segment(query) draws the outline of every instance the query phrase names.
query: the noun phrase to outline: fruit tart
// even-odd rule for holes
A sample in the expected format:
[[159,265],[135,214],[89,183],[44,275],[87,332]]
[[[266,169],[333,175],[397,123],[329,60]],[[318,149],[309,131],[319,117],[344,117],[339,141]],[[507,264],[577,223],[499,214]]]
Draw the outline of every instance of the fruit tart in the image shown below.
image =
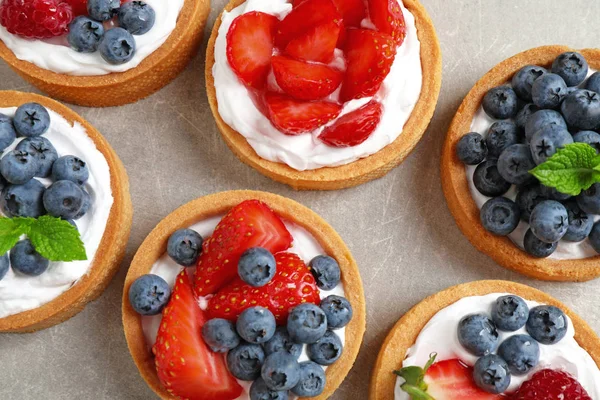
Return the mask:
[[370,392],[370,400],[449,399],[532,400],[566,399],[573,400],[588,400],[600,398],[600,339],[584,321],[560,302],[545,293],[525,285],[504,281],[479,281],[452,287],[427,298],[407,312],[392,329],[381,348],[372,377]]
[[441,85],[441,53],[433,24],[422,5],[416,0],[306,0],[232,0],[217,20],[208,45],[205,75],[209,101],[219,129],[226,143],[241,160],[268,177],[298,189],[333,190],[354,186],[385,175],[409,154],[423,134],[433,114]]
[[134,257],[126,279],[123,297],[123,322],[129,349],[142,376],[153,390],[163,399],[185,398],[199,400],[328,398],[342,382],[356,359],[365,329],[365,300],[358,268],[348,249],[334,229],[311,210],[289,199],[268,193],[253,191],[230,191],[203,197],[182,206],[167,217],[151,232]]
[[596,50],[575,51],[561,46],[546,46],[523,52],[501,63],[485,75],[468,94],[458,110],[449,130],[444,146],[441,163],[442,184],[449,207],[459,227],[475,247],[505,267],[538,279],[561,281],[584,281],[600,276],[600,224],[595,223],[600,219],[600,185],[591,168],[600,161],[597,155],[600,144],[600,86],[600,52]]
[[185,67],[196,52],[202,38],[204,26],[210,9],[209,0],[1,0],[0,5],[0,55],[12,69],[32,84],[55,98],[78,105],[99,107],[120,105],[131,103],[150,95],[172,81]]
[[77,114],[59,103],[45,97],[33,94],[3,91],[0,95],[0,188],[0,332],[27,332],[46,328],[66,320],[82,310],[85,305],[101,294],[117,271],[124,254],[132,219],[132,209],[126,172],[115,152],[101,134]]

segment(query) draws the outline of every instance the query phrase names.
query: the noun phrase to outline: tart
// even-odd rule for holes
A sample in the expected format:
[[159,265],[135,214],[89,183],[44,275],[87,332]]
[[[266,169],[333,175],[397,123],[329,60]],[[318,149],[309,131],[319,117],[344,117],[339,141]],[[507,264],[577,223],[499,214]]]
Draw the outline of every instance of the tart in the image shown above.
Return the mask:
[[[183,4],[174,28],[162,45],[143,58],[137,66],[118,72],[105,72],[91,74],[83,73],[75,63],[71,73],[58,73],[35,64],[18,58],[12,50],[0,39],[0,56],[13,70],[30,83],[54,98],[78,105],[94,107],[116,106],[134,102],[146,97],[159,90],[173,80],[186,66],[195,54],[202,40],[204,27],[210,10],[209,0],[194,1],[190,0],[182,0]],[[77,56],[84,54],[70,50]],[[88,67],[81,63],[80,68]],[[165,39],[155,37],[156,41]],[[12,35],[5,30],[5,35]],[[68,0],[75,2],[80,0]]]
[[[14,111],[14,107],[34,103],[43,106],[50,114],[50,126],[47,132],[40,137],[51,141],[56,147],[59,156],[74,154],[87,162],[90,177],[80,187],[91,194],[91,206],[82,219],[76,219],[74,223],[81,232],[81,239],[91,260],[68,262],[50,262],[45,272],[38,277],[26,275],[19,270],[12,256],[15,249],[10,251],[12,269],[3,271],[3,278],[0,282],[0,291],[3,299],[0,303],[0,332],[28,332],[44,329],[67,320],[82,310],[86,304],[100,296],[118,270],[125,251],[132,221],[132,207],[130,198],[128,178],[124,166],[106,140],[95,128],[77,114],[60,103],[40,95],[3,90],[0,94],[1,113],[8,115]],[[53,175],[49,178],[32,179],[38,186],[40,181],[46,184],[61,178]],[[24,185],[4,185],[3,200],[10,188]],[[15,151],[9,151],[3,157],[8,157]],[[3,202],[3,216],[7,213]],[[15,215],[32,216],[23,213]]]
[[[473,301],[481,301],[494,294],[510,294],[530,302],[556,307],[566,314],[569,324],[569,330],[574,328],[574,340],[569,332],[556,344],[538,345],[547,347],[541,352],[546,355],[551,346],[560,346],[562,340],[570,342],[570,348],[588,355],[584,356],[586,365],[576,365],[582,384],[587,384],[587,391],[596,389],[588,394],[594,396],[599,389],[592,386],[597,383],[598,365],[600,365],[600,340],[591,328],[578,316],[557,300],[545,293],[533,288],[513,282],[489,280],[473,282],[452,287],[428,297],[405,314],[391,330],[383,344],[374,368],[370,389],[370,400],[396,399],[395,392],[405,394],[398,387],[397,377],[392,371],[402,368],[407,355],[412,357],[420,350],[414,343],[419,343],[419,337],[427,328],[429,322],[435,317],[440,322],[440,317],[460,319],[464,316],[456,310],[457,302]],[[532,374],[543,369],[559,368],[555,370],[572,374],[573,370],[562,370],[559,365],[548,365],[541,360],[538,364],[524,376],[513,375],[513,379],[524,380],[520,388],[512,388],[511,391],[520,389],[524,392],[527,379],[533,380]],[[472,392],[469,398],[502,399],[501,395],[484,392],[476,394]],[[444,332],[444,337],[438,342],[429,342],[432,346],[448,342],[447,337],[456,336],[455,334]],[[467,353],[463,348],[455,352],[454,356]],[[454,307],[449,314],[440,314],[449,307]],[[585,371],[593,371],[593,375],[586,375]],[[467,314],[474,311],[460,309]],[[448,349],[439,350],[447,355]],[[441,356],[438,361],[443,362],[445,357]],[[563,398],[591,398],[589,397],[567,397]],[[461,360],[472,366],[471,361]],[[501,338],[505,335],[510,333],[501,332]],[[523,395],[520,399],[532,398]],[[429,354],[425,355],[421,357],[428,358]],[[457,339],[455,345],[460,346]]]
[[[510,82],[514,75],[527,65],[536,65],[550,70],[555,59],[560,55],[574,51],[565,46],[545,46],[526,51],[509,58],[496,66],[480,79],[467,95],[458,110],[452,122],[445,141],[441,161],[441,173],[443,190],[450,210],[462,232],[476,248],[504,267],[537,279],[556,281],[586,281],[600,276],[600,268],[598,264],[598,257],[594,251],[585,257],[569,257],[568,253],[562,253],[555,258],[553,254],[549,258],[535,257],[527,253],[505,236],[497,236],[485,229],[480,221],[480,210],[472,194],[474,190],[471,170],[467,170],[457,154],[457,144],[466,133],[474,130],[475,122],[488,117],[483,110],[482,103],[486,94],[492,89]],[[584,57],[589,65],[588,75],[600,67],[600,51],[592,49],[586,49],[574,54],[579,54]]]
[[[341,143],[330,140],[326,142],[321,132],[323,121],[329,120],[331,130],[349,121],[354,127],[348,131],[357,132],[354,118],[361,109],[368,115],[367,104],[355,111],[341,111],[343,116],[335,119],[341,109],[326,102],[325,107],[334,109],[329,114],[319,117],[321,126],[313,130],[315,124],[298,135],[298,131],[288,132],[278,122],[270,123],[279,119],[275,110],[278,106],[277,96],[267,96],[271,109],[264,112],[261,99],[257,100],[259,106],[243,105],[244,113],[240,114],[232,100],[248,97],[253,90],[246,90],[241,82],[234,82],[236,99],[226,99],[227,106],[219,103],[219,92],[232,94],[228,85],[219,90],[215,72],[217,68],[223,68],[227,61],[216,59],[214,55],[225,54],[220,47],[226,32],[219,32],[226,15],[245,5],[243,0],[233,0],[226,6],[223,14],[217,19],[208,44],[205,74],[209,102],[218,127],[226,143],[240,160],[272,179],[286,184],[298,190],[334,190],[355,186],[383,176],[405,159],[415,146],[427,127],[435,109],[441,83],[441,55],[438,41],[432,22],[423,6],[416,0],[403,1],[404,16],[398,24],[404,33],[404,19],[411,21],[412,26],[408,31],[406,40],[396,49],[409,53],[407,42],[420,44],[420,53],[415,58],[420,61],[422,83],[419,94],[418,87],[411,106],[401,112],[404,119],[391,125],[395,125],[391,133],[382,127],[379,133],[376,127],[385,117],[385,107],[382,119],[366,120],[365,125],[370,127],[361,138],[343,139]],[[347,1],[345,13],[359,13],[357,28],[360,24],[362,2]],[[279,17],[282,10],[289,11],[287,2],[277,2],[275,14]],[[340,58],[341,50],[337,48],[335,60],[328,65],[333,67],[345,62]],[[302,59],[304,50],[285,50],[289,54]],[[319,146],[322,150],[312,156],[299,149],[310,148],[309,153]],[[352,42],[357,32],[366,29],[349,29]],[[330,3],[323,5],[313,1],[318,9],[333,7]],[[272,59],[294,63],[287,56]],[[225,121],[239,115],[239,121],[232,124]],[[399,71],[394,76],[409,76],[411,72]],[[221,113],[226,107],[232,116],[225,118]],[[235,130],[234,126],[244,126],[245,133]],[[310,36],[310,31],[299,39],[300,43]],[[390,8],[398,13],[398,5],[390,4]],[[398,70],[395,64],[388,78]],[[271,76],[270,81],[277,80],[277,85],[281,86],[280,80]],[[397,110],[405,107],[397,104],[392,106]],[[319,55],[310,55],[308,59],[318,59]],[[289,139],[284,151],[281,144]],[[327,99],[337,96],[335,90]],[[340,77],[327,81],[329,85]],[[398,125],[404,125],[400,135]],[[300,2],[295,2],[293,7],[299,7]],[[315,27],[315,32],[326,24]],[[363,26],[373,23],[363,21]],[[337,47],[344,47],[339,41]],[[380,140],[384,135],[388,139]],[[297,96],[304,97],[305,93]]]
[[[162,399],[171,399],[192,394],[177,392],[183,384],[181,378],[176,382],[168,380],[183,376],[195,381],[203,379],[185,368],[167,371],[166,360],[170,359],[168,340],[172,333],[180,344],[184,333],[176,330],[178,325],[184,325],[182,308],[178,308],[177,301],[192,296],[189,287],[180,286],[192,279],[194,283],[193,290],[202,308],[195,306],[194,312],[202,313],[201,319],[206,317],[237,322],[239,333],[242,308],[254,304],[265,305],[262,312],[273,313],[281,330],[293,303],[313,307],[315,291],[313,276],[300,258],[312,257],[316,247],[337,261],[341,274],[333,292],[341,288],[353,311],[353,316],[342,331],[334,330],[341,338],[346,338],[343,351],[338,360],[325,370],[326,384],[316,399],[327,399],[342,382],[356,359],[365,329],[365,300],[358,268],[349,250],[332,227],[311,210],[289,199],[269,193],[254,191],[230,191],[199,198],[177,209],[158,224],[142,244],[134,257],[125,282],[122,311],[125,334],[131,354],[144,380]],[[278,272],[266,286],[250,289],[238,278],[236,257],[241,260],[249,250],[240,255],[242,248],[237,241],[246,239],[262,237],[263,252],[273,251]],[[236,381],[225,368],[224,354],[212,353],[215,367],[210,375],[220,382],[212,383],[211,388],[219,387],[223,391],[209,395],[206,388],[200,390],[207,398],[234,399],[249,390],[250,382]],[[287,306],[272,306],[249,294],[240,302],[234,294],[249,291],[258,293],[278,287],[297,288],[296,284],[285,279],[294,279],[295,273],[287,274],[287,264],[297,266],[305,286],[301,291],[291,295]],[[156,279],[162,283],[150,286],[172,285],[170,301],[163,295],[168,289],[163,290],[157,296],[151,295],[148,309],[131,303],[133,298],[145,300],[135,293],[144,279]],[[193,259],[174,262],[171,244],[202,241],[198,233],[204,236],[204,244],[197,243],[196,249],[202,248],[201,254],[196,253]],[[242,232],[238,235],[218,252],[220,257],[211,258],[215,253],[211,246],[219,246],[221,240],[232,240],[228,232]],[[159,301],[168,302],[161,315],[159,309],[146,313]],[[179,364],[180,358],[193,359],[182,351],[173,361]],[[187,272],[181,265],[191,265],[194,275],[189,279]],[[192,237],[173,239],[180,233],[189,235],[191,231]],[[268,291],[267,299],[278,299],[278,295]],[[229,380],[229,391],[225,393],[223,380]],[[219,230],[218,238],[211,236],[215,227]],[[265,226],[277,227],[268,235]],[[184,341],[180,349],[191,347]],[[292,239],[294,246],[286,251]],[[171,322],[167,317],[176,319],[180,322]],[[257,231],[252,226],[262,226]],[[312,262],[313,272],[317,268]],[[247,311],[262,307],[251,307]],[[226,267],[233,264],[232,270]]]

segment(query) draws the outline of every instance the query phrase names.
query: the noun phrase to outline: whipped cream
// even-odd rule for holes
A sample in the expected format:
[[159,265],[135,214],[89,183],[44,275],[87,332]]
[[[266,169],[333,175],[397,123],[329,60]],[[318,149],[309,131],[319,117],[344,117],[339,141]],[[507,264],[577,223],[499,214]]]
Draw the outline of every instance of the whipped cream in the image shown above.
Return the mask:
[[126,71],[136,67],[147,57],[159,48],[167,39],[175,28],[184,0],[143,0],[155,10],[156,16],[155,24],[146,34],[134,36],[136,43],[136,51],[134,56],[129,62],[119,65],[112,65],[103,60],[99,52],[89,53],[80,53],[68,47],[65,36],[48,40],[33,40],[9,33],[4,27],[0,25],[0,38],[19,60],[27,61],[41,68],[62,74],[78,76],[94,76]]
[[[98,150],[82,125],[76,122],[72,125],[60,115],[48,108],[51,120],[49,130],[42,136],[49,140],[57,150],[59,156],[74,155],[86,161],[89,171],[89,179],[84,185],[92,199],[89,211],[81,218],[75,221],[86,249],[88,260],[68,262],[51,262],[47,270],[39,276],[33,277],[15,273],[10,267],[5,277],[0,282],[0,318],[36,308],[54,299],[69,289],[88,272],[105,231],[113,201],[109,166],[103,154]],[[16,106],[11,108],[0,108],[0,112],[11,117],[15,114]],[[51,184],[50,179],[37,179],[47,187]],[[6,151],[12,150],[23,138],[18,138]]]
[[[326,254],[321,246],[311,234],[303,228],[292,222],[284,220],[285,225],[293,238],[292,247],[287,251],[297,254],[306,264],[316,256]],[[168,283],[170,287],[174,287],[176,276],[182,271],[183,267],[174,262],[166,253],[152,265],[150,273],[160,276]],[[155,343],[162,316],[162,314],[152,316],[141,316],[142,326],[147,344],[151,348]],[[210,236],[224,215],[219,215],[194,224],[190,228],[196,231],[205,239]],[[340,283],[332,291],[326,291],[320,290],[320,295],[321,299],[331,295],[345,296],[343,285]],[[238,380],[239,384],[243,387],[244,391],[236,400],[250,400],[249,393],[252,382]],[[334,331],[340,338],[343,345],[345,345],[345,327]],[[299,360],[300,362],[309,360],[306,350],[305,345]],[[207,308],[208,299],[202,297],[199,301],[200,306],[203,310]],[[290,394],[290,399],[295,399],[298,397]]]
[[[224,11],[215,46],[215,63],[213,67],[213,74],[218,103],[218,110],[221,117],[228,125],[245,137],[248,142],[261,158],[275,162],[284,163],[293,168],[300,171],[347,164],[376,153],[395,140],[401,133],[420,96],[422,84],[422,73],[419,42],[414,16],[399,2],[405,18],[407,33],[405,41],[399,48],[390,72],[375,96],[350,101],[344,105],[340,117],[363,106],[373,98],[383,105],[384,111],[378,127],[364,143],[351,147],[337,148],[326,145],[318,139],[323,127],[303,135],[292,136],[286,135],[276,129],[269,120],[255,105],[247,89],[237,77],[227,61],[226,50],[226,35],[233,20],[240,15],[252,11],[261,11],[283,19],[292,9],[292,4],[285,0],[249,0],[229,12]],[[336,50],[335,58],[331,65],[343,69],[345,65],[341,51]],[[338,99],[339,89],[328,98],[333,101]],[[364,20],[362,26],[369,27],[370,21]],[[275,81],[271,76],[269,82]],[[337,119],[328,124],[333,124]]]
[[[479,358],[467,352],[459,343],[457,331],[459,321],[466,315],[477,313],[490,313],[493,304],[499,296],[506,295],[506,293],[494,293],[483,296],[473,296],[464,298],[441,310],[428,322],[419,335],[415,343],[409,350],[402,366],[424,366],[428,360],[431,353],[437,353],[437,362],[457,358],[472,367]],[[536,372],[547,368],[563,370],[577,379],[586,390],[592,399],[600,399],[600,370],[589,354],[574,339],[575,332],[571,319],[565,336],[559,343],[552,345],[539,344],[540,350],[540,361],[538,366],[526,376],[512,376],[508,393],[516,390]],[[395,400],[410,400],[410,396],[399,387],[405,381],[398,376],[395,391]],[[523,328],[515,332],[499,332],[500,343],[507,338],[516,334],[528,334]],[[530,309],[540,304],[536,302],[525,300]]]

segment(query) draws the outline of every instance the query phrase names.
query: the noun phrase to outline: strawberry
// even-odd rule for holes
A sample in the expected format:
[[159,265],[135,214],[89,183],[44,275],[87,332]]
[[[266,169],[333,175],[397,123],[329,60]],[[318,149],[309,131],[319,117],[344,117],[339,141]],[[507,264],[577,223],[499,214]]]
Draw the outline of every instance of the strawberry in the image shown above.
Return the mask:
[[299,304],[308,302],[315,304],[320,304],[319,290],[314,278],[306,264],[295,254],[289,253],[279,253],[274,256],[277,264],[277,272],[273,279],[265,286],[258,288],[253,287],[238,279],[220,291],[209,300],[207,312],[211,318],[223,318],[234,321],[248,307],[261,306],[268,309],[274,314],[279,325],[285,325],[290,310]]
[[346,147],[355,146],[365,141],[375,129],[379,123],[383,112],[383,106],[378,102],[373,100],[356,110],[342,116],[332,125],[325,128],[319,137],[322,141],[331,146],[336,147]]
[[388,74],[396,54],[396,47],[391,37],[387,34],[370,30],[360,29],[348,29],[347,32],[345,48],[347,64],[347,69],[345,78],[341,88],[340,97],[341,101],[345,102],[350,100],[374,95],[379,89],[383,81]]
[[406,34],[406,27],[403,13],[397,0],[368,0],[370,19],[379,31],[390,35],[398,47],[403,43]]
[[163,315],[156,342],[152,349],[155,356],[155,362],[159,379],[168,392],[180,398],[185,398],[191,400],[233,400],[242,394],[242,388],[228,371],[225,360],[224,355],[212,352],[205,343],[201,336],[201,327],[207,320],[204,313],[199,307],[191,287],[190,280],[185,270],[178,275],[169,302],[163,311]]
[[333,0],[336,7],[342,16],[345,26],[350,27],[360,27],[361,22],[366,16],[366,9],[365,4],[363,0]]
[[285,48],[285,53],[295,58],[308,61],[327,63],[332,61],[334,55],[334,51],[339,42],[340,34],[342,32],[343,26],[341,22],[329,21],[315,26],[304,33],[291,40]]
[[294,99],[288,96],[271,92],[266,94],[265,99],[268,111],[268,116],[273,125],[282,132],[289,135],[295,135],[312,131],[317,128],[324,125],[338,116],[341,110],[341,106],[337,104],[323,101],[315,102],[306,102]]
[[282,56],[275,56],[272,60],[272,66],[274,75],[279,86],[285,93],[297,99],[304,100],[317,100],[325,97],[332,93],[340,84],[342,80],[342,72],[324,65],[317,64],[294,60],[290,58]]
[[544,369],[534,374],[530,380],[522,384],[518,391],[509,397],[510,400],[539,400],[554,399],[577,400],[591,400],[590,396],[577,380],[565,372],[556,370]]
[[214,293],[237,277],[237,264],[242,253],[250,247],[262,247],[274,253],[288,249],[291,245],[293,239],[281,219],[263,202],[256,200],[247,200],[234,207],[224,216],[215,229],[211,237],[204,241],[203,250],[196,268],[194,289],[197,296],[204,296]]
[[273,40],[275,28],[279,21],[276,17],[265,13],[253,11],[239,16],[233,21],[227,34],[227,58],[230,65],[240,80],[246,85],[261,90],[265,85],[270,69],[270,63],[273,51]]

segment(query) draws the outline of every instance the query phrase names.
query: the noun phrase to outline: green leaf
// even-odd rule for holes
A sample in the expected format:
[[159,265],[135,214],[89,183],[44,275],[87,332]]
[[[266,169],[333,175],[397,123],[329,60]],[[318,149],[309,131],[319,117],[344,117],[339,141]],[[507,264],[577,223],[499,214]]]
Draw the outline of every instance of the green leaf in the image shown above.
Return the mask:
[[44,257],[52,261],[66,261],[87,260],[86,251],[77,229],[68,222],[51,216],[41,216],[31,224],[28,234],[30,240],[38,253]]
[[436,353],[432,353],[429,360],[423,368],[416,366],[405,367],[393,372],[402,378],[406,381],[399,387],[404,391],[410,395],[412,400],[436,400],[427,393],[427,385],[424,381],[425,374],[429,368],[435,361],[437,355]]
[[0,218],[0,255],[4,255],[8,251],[17,243],[22,235],[28,233],[30,225],[35,221],[33,218],[25,218],[20,217],[16,218]]
[[588,144],[584,143],[574,143],[566,146],[558,151],[543,163],[539,165],[530,171],[543,185],[550,187],[555,188],[562,193],[574,196],[578,195],[581,191],[589,188],[592,184],[600,182],[600,157],[594,148]]

